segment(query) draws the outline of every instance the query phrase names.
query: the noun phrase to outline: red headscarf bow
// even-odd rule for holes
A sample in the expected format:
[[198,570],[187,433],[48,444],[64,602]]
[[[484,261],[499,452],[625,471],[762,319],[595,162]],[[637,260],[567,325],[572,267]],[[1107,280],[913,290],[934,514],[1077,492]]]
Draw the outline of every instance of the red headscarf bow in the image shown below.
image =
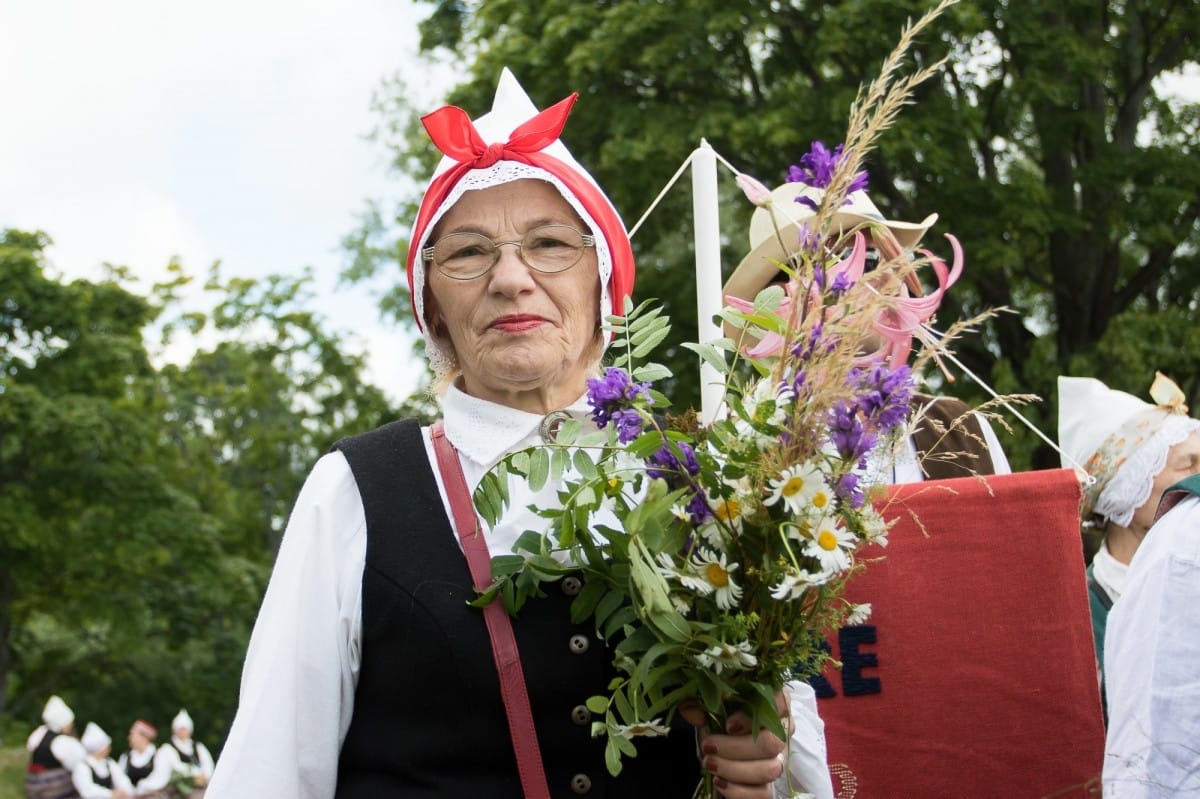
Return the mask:
[[514,130],[506,143],[484,144],[466,111],[455,106],[446,106],[422,117],[421,121],[435,146],[443,153],[459,163],[458,170],[485,168],[502,159],[532,163],[526,156],[539,152],[558,139],[573,105],[578,98],[578,93],[574,93],[556,104],[544,110]]

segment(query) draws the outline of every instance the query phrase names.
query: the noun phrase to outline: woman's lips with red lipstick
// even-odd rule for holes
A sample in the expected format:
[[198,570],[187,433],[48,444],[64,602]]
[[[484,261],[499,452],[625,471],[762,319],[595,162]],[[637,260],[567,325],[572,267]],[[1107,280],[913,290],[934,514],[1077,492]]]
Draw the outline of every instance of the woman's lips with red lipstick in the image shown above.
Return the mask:
[[529,331],[547,322],[544,318],[536,315],[522,314],[505,315],[494,320],[488,327],[511,333]]

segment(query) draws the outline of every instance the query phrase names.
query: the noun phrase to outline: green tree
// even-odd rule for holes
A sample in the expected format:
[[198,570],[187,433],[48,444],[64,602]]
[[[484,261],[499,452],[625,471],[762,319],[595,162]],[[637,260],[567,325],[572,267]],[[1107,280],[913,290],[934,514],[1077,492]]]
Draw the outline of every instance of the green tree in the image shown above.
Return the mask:
[[[939,233],[954,232],[967,250],[967,270],[941,315],[943,323],[1000,306],[1015,310],[989,321],[980,337],[957,345],[963,362],[1004,390],[1053,396],[1056,373],[1112,373],[1115,386],[1143,395],[1157,363],[1172,362],[1187,375],[1198,372],[1200,355],[1178,356],[1183,334],[1200,322],[1196,298],[1200,203],[1199,108],[1163,95],[1158,79],[1195,66],[1200,5],[1160,0],[1135,3],[1032,0],[964,0],[941,18],[912,54],[918,64],[951,56],[939,78],[925,83],[870,159],[870,194],[890,217],[915,220],[936,209],[942,217],[926,244],[944,252]],[[617,0],[596,3],[430,0],[431,14],[421,25],[423,51],[455,58],[467,75],[447,98],[476,115],[487,109],[500,66],[509,65],[541,107],[577,90],[582,95],[563,138],[606,188],[628,221],[637,218],[703,136],[740,169],[775,184],[813,141],[838,142],[855,92],[872,79],[907,19],[917,17],[931,4],[909,0],[640,2]],[[638,296],[664,299],[684,340],[695,336],[689,193],[676,190],[634,239],[639,263]],[[398,169],[421,179],[433,158],[401,102],[380,102],[385,112],[402,115],[386,124]],[[1099,346],[1109,336],[1123,340],[1144,330],[1136,320],[1171,308],[1179,324],[1139,360],[1106,365],[1103,360],[1129,351]],[[731,269],[744,252],[748,206],[731,192],[724,205],[725,261]],[[697,401],[690,355],[676,351],[674,396],[682,403]],[[1019,437],[1012,447],[1018,466],[1036,460],[1032,437]],[[1054,431],[1050,403],[1031,410],[1041,429]],[[977,400],[982,393],[961,380],[952,391]]]
[[[61,282],[46,276],[45,236],[9,230],[0,247],[0,340],[4,343],[0,377],[0,666],[0,711],[32,718],[50,691],[65,694],[81,718],[98,720],[111,731],[124,729],[136,715],[165,723],[181,704],[190,708],[207,743],[218,745],[232,717],[244,650],[288,511],[308,468],[338,437],[380,424],[394,416],[382,392],[362,379],[364,360],[312,311],[311,274],[250,280],[224,277],[215,266],[204,284],[199,312],[190,279],[177,262],[169,266],[170,277],[143,297],[122,286],[133,279],[124,270],[110,267],[110,280]],[[155,367],[167,348],[193,353],[189,360]],[[145,342],[153,333],[161,340],[151,352]]]
[[70,673],[86,668],[88,675],[103,674],[107,656],[139,650],[171,630],[171,613],[155,601],[178,580],[185,563],[213,564],[212,523],[181,484],[172,480],[171,457],[155,414],[155,376],[142,341],[142,329],[155,316],[151,303],[122,289],[115,281],[62,283],[45,277],[42,253],[48,238],[9,230],[0,239],[0,340],[3,344],[0,366],[0,703],[11,694],[34,704],[56,685],[74,683]]

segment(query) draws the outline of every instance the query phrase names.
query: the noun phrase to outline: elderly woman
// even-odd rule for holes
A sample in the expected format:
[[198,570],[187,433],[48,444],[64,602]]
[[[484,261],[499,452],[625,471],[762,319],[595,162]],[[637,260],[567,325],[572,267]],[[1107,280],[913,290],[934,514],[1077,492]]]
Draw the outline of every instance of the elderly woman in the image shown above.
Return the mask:
[[605,769],[604,742],[593,738],[586,698],[605,690],[612,655],[593,629],[571,624],[568,607],[581,582],[569,577],[510,621],[497,602],[482,611],[467,605],[488,573],[488,555],[507,554],[520,534],[545,524],[529,507],[557,502],[555,488],[514,487],[509,512],[479,537],[469,492],[501,457],[539,441],[549,413],[589,418],[584,392],[602,354],[601,315],[620,308],[632,289],[633,265],[627,234],[608,198],[557,139],[574,97],[539,113],[506,69],[491,112],[473,123],[460,109],[446,107],[422,120],[444,157],[425,194],[412,233],[408,272],[415,312],[442,389],[442,421],[428,429],[404,420],[343,442],[316,464],[294,508],[249,647],[237,715],[208,790],[209,799],[270,796],[321,797],[691,796],[703,767],[726,797],[767,797],[795,786],[831,795],[819,719],[808,686],[795,686],[780,711],[792,733],[791,746],[765,730],[751,736],[745,716],[734,716],[727,734],[698,733],[684,723],[666,736],[639,743],[639,753],[614,780]]
[[1200,470],[1200,421],[1187,416],[1180,390],[1160,374],[1149,392],[1156,403],[1152,405],[1127,393],[1111,389],[1095,378],[1058,377],[1059,437],[1064,466],[1082,465],[1093,480],[1086,486],[1081,514],[1084,521],[1104,535],[1087,573],[1097,657],[1103,683],[1106,624],[1110,610],[1124,591],[1129,564],[1153,524],[1156,507],[1165,489]]

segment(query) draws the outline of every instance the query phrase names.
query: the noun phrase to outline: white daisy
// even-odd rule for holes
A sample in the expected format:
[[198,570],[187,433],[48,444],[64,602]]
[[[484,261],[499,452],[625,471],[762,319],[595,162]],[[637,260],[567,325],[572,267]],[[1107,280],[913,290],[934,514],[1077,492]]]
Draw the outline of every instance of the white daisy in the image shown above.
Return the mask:
[[864,538],[868,541],[886,547],[888,543],[887,534],[889,529],[889,525],[882,516],[870,506],[864,506],[860,517],[862,522]]
[[620,737],[631,739],[637,737],[653,737],[667,735],[671,729],[663,723],[659,717],[647,722],[639,722],[627,725],[618,725],[611,731]]
[[872,607],[870,603],[861,603],[853,606],[846,620],[846,626],[860,625],[866,623],[869,619],[872,611]]
[[738,569],[738,563],[728,564],[724,553],[719,553],[705,547],[699,547],[690,560],[686,571],[679,572],[678,577],[684,586],[702,595],[715,595],[715,599],[719,607],[726,610],[732,609],[741,598],[742,589],[733,579],[732,573]]
[[720,552],[725,552],[728,548],[727,536],[730,530],[736,535],[743,530],[743,520],[750,512],[749,504],[740,499],[745,493],[733,495],[727,498],[707,496],[707,500],[713,515],[699,526],[698,531],[708,544]]
[[782,500],[792,514],[801,514],[808,506],[820,503],[822,507],[827,504],[832,495],[818,469],[810,463],[787,466],[777,478],[770,479],[771,494],[764,503],[772,506]]
[[750,642],[744,641],[735,645],[724,643],[713,646],[703,652],[696,655],[695,659],[701,666],[711,669],[714,673],[719,674],[726,668],[733,670],[744,670],[749,669],[757,665],[757,659],[751,652]]
[[812,491],[807,495],[808,511],[812,513],[824,515],[830,514],[835,508],[835,496],[832,489],[818,473],[819,484],[815,485]]
[[811,573],[805,570],[795,569],[787,572],[781,577],[780,582],[771,590],[771,595],[774,599],[782,601],[799,599],[808,588],[821,585],[829,578],[825,572]]
[[855,539],[849,531],[838,525],[834,517],[829,516],[821,519],[812,527],[812,538],[806,545],[804,553],[817,559],[823,569],[836,572],[843,571],[850,566],[849,551],[854,548]]

